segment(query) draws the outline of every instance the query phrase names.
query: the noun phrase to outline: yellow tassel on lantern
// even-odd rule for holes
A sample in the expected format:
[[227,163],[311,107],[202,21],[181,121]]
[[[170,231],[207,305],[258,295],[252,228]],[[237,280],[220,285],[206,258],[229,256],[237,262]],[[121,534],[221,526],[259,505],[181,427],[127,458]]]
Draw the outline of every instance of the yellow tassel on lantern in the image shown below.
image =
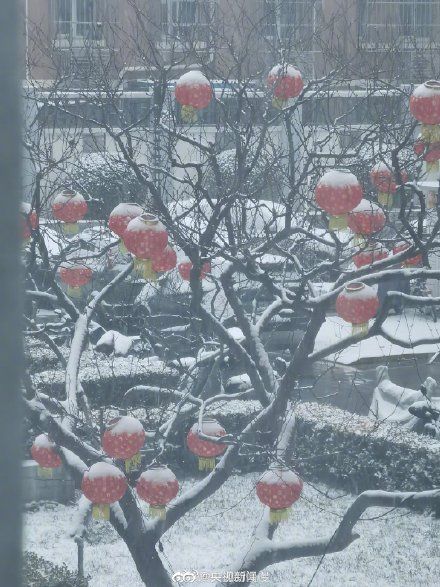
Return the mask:
[[432,125],[422,124],[421,131],[421,136],[424,142],[431,143],[440,142],[440,125]]
[[53,478],[53,472],[52,468],[40,467],[38,467],[37,472],[38,477],[40,478],[44,478],[49,479]]
[[154,518],[158,518],[162,520],[166,520],[166,510],[165,506],[157,505],[156,506],[150,505],[149,508],[149,512],[150,516]]
[[77,299],[82,297],[82,288],[80,287],[76,287],[68,286],[66,290],[66,293],[69,297]]
[[348,224],[347,223],[347,215],[339,215],[337,216],[330,216],[329,221],[329,229],[330,231],[334,231],[341,230],[347,228]]
[[135,269],[138,274],[144,279],[150,282],[156,282],[158,277],[156,272],[152,268],[152,263],[151,259],[135,259]]
[[215,457],[199,457],[198,464],[199,471],[205,471],[205,470],[209,471],[214,469],[215,467]]
[[275,109],[280,110],[284,109],[287,103],[287,101],[281,98],[275,97],[272,100],[272,105]]
[[439,161],[434,161],[430,162],[426,162],[426,172],[427,174],[431,174],[438,173],[440,169]]
[[196,123],[198,119],[197,112],[197,110],[192,106],[189,105],[185,105],[181,107],[181,117],[184,122],[191,123]]
[[129,459],[125,460],[125,468],[126,472],[128,472],[139,469],[141,464],[141,455],[142,454],[138,453]]
[[128,254],[128,251],[123,241],[121,239],[118,245],[118,246],[120,253],[124,255]]
[[270,511],[269,520],[271,525],[277,524],[288,519],[290,512],[290,508],[276,509],[272,509],[271,507]]
[[366,323],[354,324],[352,326],[352,333],[353,335],[366,334],[368,333],[368,329],[369,325],[367,321]]
[[358,246],[363,246],[366,244],[366,240],[364,236],[360,234],[355,234],[354,239],[354,244]]
[[79,233],[79,227],[78,223],[62,223],[61,226],[62,232],[66,235],[74,235]]
[[109,504],[93,504],[92,513],[93,520],[94,519],[99,520],[103,520],[108,521],[110,518],[110,508]]
[[378,201],[381,206],[388,208],[392,208],[393,206],[393,201],[394,199],[393,194],[384,192],[379,192],[378,197]]

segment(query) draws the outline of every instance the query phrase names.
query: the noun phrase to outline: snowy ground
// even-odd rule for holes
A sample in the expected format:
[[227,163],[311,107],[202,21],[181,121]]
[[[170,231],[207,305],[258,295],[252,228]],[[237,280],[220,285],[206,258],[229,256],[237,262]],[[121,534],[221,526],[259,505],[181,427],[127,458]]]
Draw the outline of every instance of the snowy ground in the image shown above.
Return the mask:
[[[403,355],[432,355],[440,351],[440,344],[427,344],[408,349],[390,343],[381,336],[377,336],[360,342],[336,354],[328,356],[328,360],[348,365],[370,358],[378,358],[397,357]],[[422,338],[433,338],[440,337],[440,321],[436,323],[429,317],[408,309],[403,315],[390,315],[384,323],[384,328],[388,333],[401,339],[415,341]],[[329,316],[317,335],[315,350],[319,350],[351,334],[351,325],[337,316]]]
[[[348,586],[367,587],[433,587],[439,585],[440,567],[440,520],[402,510],[391,511],[375,508],[366,511],[365,519],[354,528],[362,537],[342,553],[328,555],[322,560],[313,557],[266,568],[267,576],[252,584],[258,587],[301,587],[311,585],[318,587],[343,587]],[[225,572],[230,564],[249,547],[255,526],[264,510],[256,498],[254,488],[259,475],[249,474],[244,476],[231,478],[221,490],[174,526],[162,539],[168,568],[174,572],[194,569],[211,573]],[[91,580],[90,587],[143,587],[127,550],[107,522],[93,522],[85,551],[85,569]],[[44,503],[37,510],[26,512],[25,548],[57,564],[66,563],[73,571],[76,563],[76,546],[69,536],[76,507]],[[277,538],[300,539],[333,534],[341,515],[354,498],[329,490],[322,486],[316,488],[306,485],[303,498],[294,507],[292,517],[277,531]],[[213,585],[213,582],[196,582],[197,585]]]

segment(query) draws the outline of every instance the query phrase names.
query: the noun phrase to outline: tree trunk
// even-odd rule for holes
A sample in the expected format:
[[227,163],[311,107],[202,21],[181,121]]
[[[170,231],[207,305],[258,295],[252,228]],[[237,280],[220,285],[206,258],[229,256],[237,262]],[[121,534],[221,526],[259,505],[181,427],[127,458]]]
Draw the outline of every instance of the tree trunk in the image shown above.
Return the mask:
[[144,536],[133,544],[128,544],[128,547],[135,563],[140,576],[146,587],[173,587],[173,583],[156,549],[155,543],[145,540]]

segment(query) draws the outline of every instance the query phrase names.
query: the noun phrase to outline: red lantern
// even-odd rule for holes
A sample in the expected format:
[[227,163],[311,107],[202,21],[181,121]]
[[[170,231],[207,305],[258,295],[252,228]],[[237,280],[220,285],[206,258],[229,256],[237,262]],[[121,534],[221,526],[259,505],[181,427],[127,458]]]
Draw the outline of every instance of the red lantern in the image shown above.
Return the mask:
[[92,269],[80,263],[72,262],[67,261],[58,268],[58,272],[60,279],[67,287],[66,293],[69,297],[76,298],[80,298],[82,295],[82,288],[90,282],[93,276],[93,272]]
[[[421,254],[420,254],[405,260],[402,265],[409,267],[420,266],[423,262],[423,258]],[[408,249],[411,245],[405,241],[401,241],[394,246],[393,250],[393,254],[397,254],[402,252]]]
[[114,208],[110,214],[108,224],[110,230],[122,239],[124,234],[124,233],[130,221],[135,218],[143,214],[143,209],[138,205],[134,203],[120,203]]
[[173,472],[167,467],[163,465],[156,465],[141,474],[136,486],[136,490],[139,498],[145,501],[150,505],[149,510],[151,516],[166,520],[166,505],[177,496],[179,488],[179,484],[177,479]]
[[156,272],[166,272],[171,270],[176,267],[177,260],[177,256],[175,251],[168,245],[164,250],[157,254],[152,260],[152,269]]
[[374,263],[387,258],[388,256],[388,252],[381,244],[377,244],[364,248],[366,249],[361,250],[353,256],[353,261],[358,269],[364,266],[372,265]]
[[103,519],[108,520],[110,516],[110,511],[109,504],[119,501],[124,495],[127,488],[127,481],[125,475],[114,465],[104,462],[98,462],[91,466],[89,470],[84,473],[81,488],[84,496],[93,503],[93,517],[96,519]]
[[418,138],[414,144],[414,152],[419,156],[423,156],[424,161],[428,163],[434,163],[440,160],[440,142],[430,144],[425,142],[422,138]]
[[[193,266],[192,262],[188,260],[178,264],[178,269],[179,273],[183,280],[190,281],[191,271]],[[199,279],[202,281],[211,270],[211,265],[209,261],[203,263],[200,273]]]
[[126,471],[128,472],[139,467],[141,462],[141,456],[139,452],[143,446],[145,441],[145,432],[141,423],[137,418],[128,415],[111,420],[102,438],[102,447],[106,454],[115,459],[124,459]]
[[32,457],[38,464],[38,475],[41,477],[45,477],[52,478],[52,469],[62,467],[62,462],[61,458],[54,448],[56,448],[56,444],[52,442],[46,434],[42,434],[36,437],[31,448],[31,453]]
[[38,226],[39,220],[35,210],[32,210],[31,204],[27,202],[21,202],[21,215],[22,213],[21,222],[21,226],[22,238],[25,243],[31,238],[32,230],[35,230]]
[[303,486],[302,480],[292,471],[287,468],[275,465],[265,472],[257,484],[256,489],[257,496],[262,503],[270,508],[270,524],[276,524],[288,518],[290,508],[299,498],[302,492]]
[[361,202],[363,193],[362,188],[355,175],[346,170],[340,169],[335,169],[325,173],[318,182],[315,192],[315,198],[318,206],[330,215],[329,226],[329,230],[335,230],[347,227],[347,219],[346,215]]
[[268,75],[267,82],[268,88],[272,90],[274,98],[272,103],[276,108],[281,109],[285,106],[288,100],[297,97],[302,91],[304,86],[301,73],[295,66],[286,64],[284,65],[279,64],[272,68]]
[[364,199],[348,214],[348,226],[357,236],[361,238],[380,231],[384,227],[386,220],[385,214],[381,208],[374,203]]
[[431,126],[440,124],[440,82],[435,80],[430,80],[418,86],[413,92],[410,98],[410,110],[413,116],[422,124]]
[[336,302],[336,313],[344,320],[352,324],[352,333],[355,334],[368,332],[368,323],[376,314],[379,307],[379,300],[374,290],[367,285],[359,282],[353,282],[346,285],[344,289],[338,296]]
[[82,195],[72,190],[66,189],[55,197],[52,203],[52,211],[54,218],[62,222],[62,229],[65,234],[77,234],[79,231],[78,221],[82,220],[88,211],[88,207],[87,203]]
[[158,277],[152,267],[152,260],[161,253],[166,248],[168,241],[168,234],[163,224],[159,221],[157,217],[149,213],[145,213],[135,218],[129,222],[123,236],[124,243],[126,247],[136,258],[136,268],[143,278],[149,281],[154,281]]
[[[215,458],[225,452],[226,448],[226,444],[212,442],[204,439],[198,436],[199,424],[195,423],[187,434],[187,441],[188,449],[194,454],[199,457],[199,470],[211,470],[215,468]],[[205,418],[202,423],[202,434],[213,437],[221,437],[226,435],[224,428],[214,419]]]
[[[397,190],[397,185],[394,173],[385,162],[380,162],[374,166],[370,173],[370,178],[372,183],[378,190],[378,200],[381,205],[391,207],[392,203],[392,196]],[[402,183],[405,184],[408,180],[408,174],[402,169],[401,174]]]
[[193,70],[182,75],[177,81],[175,87],[175,97],[177,101],[181,106],[181,113],[182,119],[186,122],[197,122],[197,111],[208,107],[212,99],[213,94],[211,85],[208,79],[199,71]]

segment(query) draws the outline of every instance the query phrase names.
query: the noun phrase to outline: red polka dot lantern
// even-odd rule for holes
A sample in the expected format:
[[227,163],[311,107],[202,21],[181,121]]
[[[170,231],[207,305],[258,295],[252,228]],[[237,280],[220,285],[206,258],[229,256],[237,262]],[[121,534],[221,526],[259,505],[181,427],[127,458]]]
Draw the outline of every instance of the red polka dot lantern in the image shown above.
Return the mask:
[[413,116],[422,124],[420,137],[426,148],[425,160],[426,162],[426,170],[428,175],[434,175],[433,179],[438,179],[439,165],[438,158],[435,156],[438,151],[438,143],[440,143],[440,82],[436,80],[430,80],[418,86],[413,92],[410,98],[410,110]]
[[367,285],[359,282],[353,282],[346,285],[344,289],[338,296],[336,302],[336,312],[343,320],[352,324],[352,334],[368,333],[368,324],[369,320],[375,317],[379,307],[379,301],[375,291]]
[[[419,254],[405,260],[402,264],[403,267],[412,267],[421,266],[423,263],[423,258],[421,254]],[[403,252],[408,249],[409,249],[411,245],[405,241],[401,241],[394,246],[393,250],[393,254],[397,254]]]
[[84,218],[88,210],[88,206],[83,196],[73,190],[65,189],[60,194],[56,195],[52,203],[52,211],[54,218],[60,221],[63,232],[67,235],[77,234],[79,231],[79,227],[78,222]]
[[129,222],[123,236],[124,243],[129,252],[136,256],[135,265],[136,269],[143,278],[148,281],[156,281],[157,275],[152,266],[153,259],[162,253],[167,246],[168,242],[168,234],[163,224],[153,214],[145,213]]
[[31,236],[33,230],[35,230],[38,226],[39,220],[36,211],[32,209],[31,204],[27,202],[21,202],[21,217],[20,219],[22,239],[24,243],[28,242]]
[[61,458],[54,448],[56,448],[56,444],[52,442],[46,434],[41,434],[35,438],[34,442],[31,448],[31,456],[38,464],[38,475],[41,477],[51,478],[53,469],[58,468],[62,466],[62,462]]
[[145,501],[149,504],[149,512],[152,517],[157,517],[163,520],[166,519],[166,505],[177,496],[179,485],[177,478],[169,468],[164,465],[157,465],[142,473],[136,485],[136,490],[139,498]]
[[[190,281],[191,276],[191,272],[193,265],[191,261],[187,260],[182,262],[178,264],[178,270],[180,275],[184,281]],[[209,261],[203,263],[200,273],[199,280],[203,280],[211,270],[211,265]]]
[[364,238],[380,231],[385,226],[386,218],[382,209],[373,202],[364,199],[348,214],[348,226],[356,236],[358,241],[362,242]]
[[93,518],[98,519],[110,520],[110,509],[109,505],[120,500],[125,494],[127,487],[127,481],[125,475],[114,465],[104,462],[98,462],[91,466],[89,470],[84,473],[81,488],[84,496],[92,502],[93,506]]
[[145,432],[141,423],[138,419],[128,415],[110,420],[102,438],[102,447],[106,454],[113,458],[125,460],[125,468],[127,472],[139,468],[141,461],[140,449],[143,447],[145,440]]
[[388,253],[387,249],[380,244],[375,244],[366,247],[358,252],[353,256],[353,261],[356,267],[359,269],[362,267],[369,266],[376,262],[386,259],[388,257]]
[[316,204],[330,216],[329,223],[329,230],[335,230],[341,229],[347,227],[347,214],[357,206],[361,202],[363,193],[361,185],[355,176],[347,170],[339,169],[327,171],[320,179],[316,187],[315,194]]
[[[226,449],[226,444],[216,443],[199,437],[198,433],[199,429],[199,424],[195,423],[187,434],[187,445],[189,450],[194,454],[199,457],[199,470],[211,470],[215,468],[215,461],[216,457],[222,455]],[[202,423],[201,433],[207,436],[216,437],[221,437],[227,435],[224,429],[215,419],[205,418]]]
[[414,144],[414,152],[419,156],[423,156],[424,161],[428,163],[434,163],[440,160],[440,142],[432,143],[431,144],[427,143],[420,138],[418,138]]
[[213,93],[211,85],[208,79],[199,71],[193,70],[182,75],[177,81],[175,87],[175,96],[176,100],[181,106],[181,114],[182,120],[189,123],[193,123],[197,122],[197,111],[208,107],[213,97]]
[[273,94],[273,99],[272,103],[275,108],[280,109],[284,108],[287,104],[288,100],[296,97],[302,92],[304,85],[301,73],[295,66],[286,64],[284,65],[278,64],[270,70],[267,80],[267,85]]
[[[125,203],[125,202],[117,205],[110,214],[108,224],[110,230],[122,239],[125,231],[130,221],[135,218],[143,214],[143,209],[138,205],[134,203]],[[121,252],[126,253],[127,251],[122,241],[120,245]]]
[[169,271],[175,268],[177,263],[177,256],[175,251],[168,245],[164,250],[159,253],[153,258],[152,263],[152,269],[156,272],[160,273]]
[[69,297],[74,298],[80,298],[83,294],[83,287],[91,282],[93,275],[92,269],[79,262],[71,261],[67,261],[58,267],[58,274],[61,281],[66,287],[66,292]]
[[[370,177],[372,184],[378,189],[378,203],[385,207],[391,208],[393,203],[393,196],[397,190],[397,185],[395,176],[391,168],[385,162],[380,162],[374,166],[370,173]],[[402,183],[406,183],[408,180],[408,174],[403,169],[401,172]]]
[[303,486],[302,480],[292,471],[287,468],[277,466],[273,466],[263,474],[256,486],[256,492],[259,499],[262,503],[270,508],[270,524],[276,524],[288,518],[291,506],[298,500],[302,492]]

